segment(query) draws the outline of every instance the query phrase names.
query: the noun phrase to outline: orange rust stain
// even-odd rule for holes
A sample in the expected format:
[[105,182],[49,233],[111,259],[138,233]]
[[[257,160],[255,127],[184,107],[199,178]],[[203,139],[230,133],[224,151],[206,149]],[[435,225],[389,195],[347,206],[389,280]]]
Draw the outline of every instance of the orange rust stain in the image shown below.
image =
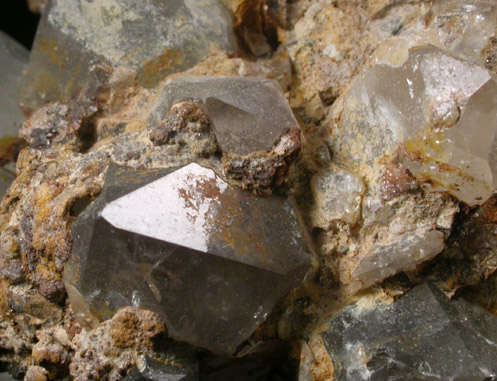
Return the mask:
[[153,87],[175,68],[179,66],[184,62],[180,51],[173,49],[169,49],[165,48],[162,54],[156,57],[151,58],[143,62],[138,74],[138,79],[140,83],[146,87]]
[[42,39],[40,42],[40,48],[42,53],[44,53],[49,56],[52,62],[52,63],[58,65],[63,70],[65,66],[64,62],[64,58],[61,54],[56,43],[53,41]]

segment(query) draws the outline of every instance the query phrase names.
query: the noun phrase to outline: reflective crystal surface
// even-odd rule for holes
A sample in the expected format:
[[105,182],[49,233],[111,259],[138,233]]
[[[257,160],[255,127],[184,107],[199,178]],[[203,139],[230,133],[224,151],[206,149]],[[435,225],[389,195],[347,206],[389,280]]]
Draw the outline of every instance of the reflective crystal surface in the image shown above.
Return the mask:
[[165,364],[146,356],[141,356],[137,361],[137,363],[123,380],[126,381],[198,381],[198,362],[186,361]]
[[[222,353],[232,353],[266,318],[274,306],[288,291],[302,283],[311,266],[312,255],[292,200],[278,196],[258,197],[251,193],[229,185],[211,170],[194,163],[178,169],[148,171],[113,167],[107,172],[104,192],[78,218],[73,227],[74,243],[72,257],[66,265],[64,276],[69,297],[75,306],[81,320],[88,319],[89,310],[106,319],[122,306],[133,305],[151,309],[161,314],[165,319],[170,337]],[[83,299],[90,308],[84,306]]]
[[133,0],[48,0],[38,29],[31,56],[26,85],[23,91],[23,107],[27,110],[32,110],[38,106],[52,100],[64,100],[75,94],[87,80],[89,74],[95,65],[110,67],[124,66],[137,72],[139,81],[143,86],[154,86],[168,74],[188,68],[205,58],[209,51],[211,44],[215,44],[228,51],[236,51],[236,41],[233,33],[231,16],[227,8],[219,0],[154,0],[138,3]]
[[20,127],[25,118],[24,117],[19,106],[19,95],[23,80],[23,72],[27,67],[29,52],[23,47],[4,33],[0,31],[0,135],[5,136],[18,136]]
[[320,171],[311,179],[311,187],[315,202],[314,219],[316,220],[315,225],[324,228],[328,227],[331,222],[335,220],[341,220],[350,224],[354,224],[360,216],[361,197],[364,192],[364,187],[360,179],[355,176],[351,173],[337,166],[330,166],[330,167]]
[[440,41],[443,47],[452,53],[466,60],[478,63],[482,65],[485,63],[485,58],[482,52],[488,43],[490,38],[496,35],[497,19],[497,4],[492,0],[435,0],[428,16],[429,22],[429,30],[436,34]]
[[423,235],[419,235],[411,232],[402,234],[399,240],[389,245],[374,245],[368,254],[358,265],[355,269],[352,275],[354,279],[358,279],[361,283],[361,287],[368,287],[380,281],[401,271],[406,271],[413,270],[420,264],[431,259],[441,252],[444,248],[445,236],[441,231],[436,230],[432,230]]
[[430,284],[422,284],[409,292],[398,301],[388,306],[383,304],[360,300],[332,318],[330,329],[321,334],[326,347],[335,365],[335,375],[337,380],[391,380],[397,379],[410,380],[487,380],[497,376],[497,317],[490,313],[463,300],[450,300],[436,287]]
[[287,129],[298,125],[280,87],[276,81],[262,78],[222,77],[184,77],[174,79],[164,88],[151,113],[149,120],[151,125],[159,125],[170,110],[171,106],[182,101],[194,101],[201,104],[213,125],[217,140],[220,146],[224,151],[241,155],[269,150]]
[[[433,46],[413,48],[403,62],[389,62],[387,57],[367,67],[356,79],[352,87],[338,103],[344,108],[333,132],[334,158],[338,161],[357,167],[370,166],[401,153],[403,165],[422,183],[432,190],[449,192],[460,200],[473,205],[482,203],[491,195],[497,183],[496,144],[497,112],[497,85],[485,68],[456,58]],[[386,56],[395,58],[395,49],[402,51],[402,46],[392,46]]]
[[[0,31],[0,153],[1,159],[14,160],[11,156],[15,148],[16,138],[19,134],[19,129],[25,118],[19,106],[19,97],[20,91],[23,81],[23,72],[27,67],[29,54],[27,50],[7,35]],[[11,163],[0,169],[0,197],[3,195],[10,185],[14,177],[15,166]]]

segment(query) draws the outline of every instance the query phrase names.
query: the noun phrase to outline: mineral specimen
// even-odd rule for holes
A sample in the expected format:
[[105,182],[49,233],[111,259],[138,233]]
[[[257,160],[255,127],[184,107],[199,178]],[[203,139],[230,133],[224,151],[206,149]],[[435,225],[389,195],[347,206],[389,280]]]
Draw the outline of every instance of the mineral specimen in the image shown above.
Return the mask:
[[[494,111],[497,107],[497,86],[487,69],[453,57],[432,46],[427,46],[411,50],[405,61],[392,63],[382,56],[356,79],[352,87],[339,102],[343,106],[334,128],[333,152],[337,161],[359,169],[363,166],[370,166],[395,156],[400,149],[403,164],[419,182],[426,184],[428,189],[448,192],[468,204],[481,204],[491,195],[497,184],[497,165],[495,161],[497,116]],[[390,50],[390,57],[396,57]]]
[[112,167],[106,176],[106,184],[103,192],[96,201],[79,216],[73,228],[74,244],[72,256],[66,266],[64,275],[69,297],[77,313],[86,319],[90,310],[104,318],[108,318],[121,306],[132,305],[148,308],[161,314],[165,319],[170,337],[219,352],[231,354],[266,318],[277,301],[292,289],[302,283],[311,268],[312,255],[308,248],[305,235],[291,200],[277,196],[263,198],[229,185],[211,170],[194,163],[178,169],[156,170],[149,171]]
[[335,365],[335,375],[337,380],[384,380],[388,379],[473,380],[488,380],[497,376],[497,365],[495,361],[497,354],[497,318],[486,311],[463,300],[449,300],[436,286],[425,283],[413,289],[398,301],[389,306],[369,301],[358,303],[347,308],[332,318],[330,329],[321,334],[326,347]]
[[198,381],[198,364],[193,363],[169,364],[164,364],[146,356],[141,356],[138,360],[136,366],[132,368],[130,372],[123,380],[126,381]]
[[24,117],[19,106],[19,95],[23,80],[23,71],[26,69],[28,61],[28,51],[4,33],[0,31],[0,139],[0,196],[4,194],[13,179],[14,166],[10,163],[14,160],[17,152],[19,129],[24,119]]
[[428,24],[428,30],[436,35],[444,49],[449,51],[459,57],[481,65],[485,64],[486,56],[483,54],[490,39],[495,36],[497,24],[497,5],[494,1],[486,0],[436,0],[427,16]]
[[19,106],[19,95],[23,80],[23,72],[27,67],[29,54],[27,50],[4,33],[0,31],[0,66],[2,69],[0,72],[0,84],[1,88],[0,95],[0,132],[2,136],[10,135],[11,136],[17,136],[21,125],[24,120],[24,117]]
[[210,122],[215,133],[218,145],[223,152],[223,162],[225,175],[233,179],[242,181],[244,187],[261,191],[281,185],[282,178],[288,171],[289,166],[299,154],[301,146],[300,131],[297,122],[277,81],[259,78],[221,77],[185,77],[174,79],[166,85],[153,105],[148,122],[152,129],[150,138],[159,145],[166,130],[169,136],[176,131],[171,126],[171,113],[177,114],[176,109],[182,105],[193,102],[200,106]]
[[364,187],[360,179],[349,172],[336,166],[331,167],[321,171],[312,178],[311,187],[316,204],[316,208],[314,212],[315,225],[326,229],[332,221],[340,220],[353,225],[358,219],[360,215],[361,197],[364,192]]
[[191,67],[201,60],[208,54],[211,44],[218,45],[229,52],[236,50],[236,42],[233,34],[231,16],[223,4],[219,0],[181,1],[161,1],[155,0],[138,4],[132,0],[72,0],[68,1],[52,0],[46,3],[31,55],[25,88],[22,93],[22,106],[27,111],[31,111],[38,106],[53,100],[66,100],[78,93],[88,76],[97,65],[112,68],[122,66],[137,72],[139,83],[146,86],[154,86],[168,74]]
[[260,78],[226,77],[201,77],[193,78],[181,77],[173,80],[166,85],[158,99],[149,119],[150,125],[159,125],[173,105],[182,101],[195,101],[203,106],[207,115],[213,124],[218,142],[223,151],[240,155],[269,150],[287,129],[298,125],[277,81]]

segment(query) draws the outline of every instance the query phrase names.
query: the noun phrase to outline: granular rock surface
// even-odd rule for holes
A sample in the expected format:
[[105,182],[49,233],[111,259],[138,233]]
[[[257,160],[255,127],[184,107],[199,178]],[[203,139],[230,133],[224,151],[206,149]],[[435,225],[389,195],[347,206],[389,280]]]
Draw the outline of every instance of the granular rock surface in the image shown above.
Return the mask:
[[[497,309],[497,216],[495,195],[496,141],[497,10],[494,2],[485,0],[296,0],[292,2],[253,0],[168,1],[174,11],[165,15],[159,1],[133,2],[125,0],[29,1],[43,15],[23,89],[23,106],[27,118],[20,128],[15,154],[0,152],[1,163],[15,161],[15,178],[0,202],[0,371],[25,380],[75,379],[80,380],[160,379],[165,374],[175,379],[313,380],[358,379],[429,374],[423,353],[408,349],[414,340],[428,348],[446,345],[451,362],[437,362],[442,368],[455,362],[476,364],[473,380],[497,376],[482,361],[470,359],[479,349],[454,346],[469,331],[494,334]],[[187,330],[191,311],[180,306],[193,300],[185,293],[167,305],[164,278],[178,289],[189,290],[204,267],[187,262],[174,271],[160,261],[133,261],[125,265],[120,258],[131,249],[113,236],[93,249],[106,261],[77,267],[78,245],[93,239],[75,236],[78,224],[110,194],[119,193],[117,199],[147,186],[130,174],[163,175],[194,166],[215,175],[225,188],[244,193],[250,202],[240,208],[255,222],[246,227],[225,207],[225,230],[230,233],[230,217],[242,233],[230,243],[252,249],[264,241],[264,233],[276,234],[280,249],[218,254],[218,259],[254,268],[254,280],[210,263],[205,284],[236,284],[240,287],[199,288],[198,306],[215,306],[208,316],[228,319],[220,331],[233,325],[232,316],[250,309],[252,326],[238,318],[242,335],[218,335],[229,350],[219,351],[192,334],[206,327]],[[280,248],[298,246],[297,230],[276,228],[290,224],[288,213],[271,213],[257,206],[276,198],[286,205],[293,197],[298,233],[309,237],[309,258],[297,280],[285,276],[299,266],[299,256]],[[433,318],[450,332],[435,343],[432,325],[420,334],[403,329],[402,316],[416,315],[431,303]],[[65,274],[79,272],[88,278],[111,269],[108,283],[84,290]],[[381,330],[379,340],[354,335],[364,311]],[[166,303],[168,313],[140,302],[137,294],[118,299],[126,287],[147,291],[154,304]],[[196,229],[174,233],[183,256],[199,239]],[[112,223],[136,235],[136,223],[116,211]],[[354,346],[347,346],[336,322],[348,320],[356,324],[348,329]],[[138,211],[139,200],[131,197],[114,206]],[[245,303],[253,287],[270,291],[259,293],[255,305]],[[107,180],[115,167],[125,169],[118,183]],[[277,282],[271,287],[257,275],[260,270]],[[439,373],[463,379],[468,375],[454,366],[455,373]],[[169,316],[184,324],[179,335]],[[389,368],[385,363],[397,357],[403,362]],[[378,316],[388,316],[390,327],[385,327]],[[164,231],[152,225],[155,237]],[[175,204],[183,214],[190,209]],[[129,277],[131,267],[139,276]]]

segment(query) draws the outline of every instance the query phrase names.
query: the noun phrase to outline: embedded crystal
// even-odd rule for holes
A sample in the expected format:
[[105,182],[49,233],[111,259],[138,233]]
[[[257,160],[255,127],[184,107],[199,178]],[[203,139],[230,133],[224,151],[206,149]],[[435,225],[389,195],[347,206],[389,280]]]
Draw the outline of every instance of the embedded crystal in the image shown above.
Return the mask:
[[497,317],[486,311],[461,299],[457,300],[449,300],[436,286],[426,283],[414,288],[391,306],[369,300],[360,300],[339,313],[330,320],[331,328],[321,334],[324,344],[334,363],[336,380],[370,380],[403,379],[458,380],[488,380],[497,376]]
[[364,192],[364,187],[360,179],[349,172],[337,166],[332,166],[317,173],[311,180],[311,187],[316,205],[313,215],[315,221],[314,225],[324,228],[328,227],[331,222],[336,220],[340,220],[353,225],[358,220],[360,213],[361,197]]
[[[29,55],[27,50],[1,31],[0,32],[0,135],[0,150],[1,156],[0,161],[7,160],[13,161],[15,157],[11,157],[15,152],[16,138],[19,134],[19,128],[25,119],[19,107],[19,95],[23,80],[23,71],[26,69]],[[0,196],[4,194],[12,182],[15,169],[13,163],[9,163],[4,167],[0,168]]]
[[20,126],[25,119],[19,107],[19,95],[23,80],[23,72],[27,66],[29,55],[28,51],[23,47],[4,33],[0,31],[0,83],[1,87],[0,96],[0,132],[1,136],[18,136]]
[[225,77],[180,77],[173,80],[166,85],[154,106],[149,118],[149,123],[154,126],[160,126],[161,122],[174,104],[185,101],[192,101],[201,105],[212,123],[219,146],[224,151],[240,155],[244,155],[269,150],[280,137],[290,128],[299,126],[277,81],[261,78]]
[[[113,166],[108,170],[104,192],[78,218],[73,227],[74,246],[72,256],[65,268],[64,275],[70,300],[77,303],[76,313],[82,320],[87,319],[90,311],[102,318],[110,317],[119,307],[129,305],[151,309],[164,317],[170,337],[218,352],[231,354],[266,318],[274,306],[288,291],[301,284],[311,268],[312,254],[307,245],[307,239],[292,200],[281,196],[259,197],[228,184],[213,171],[196,164],[190,164],[179,169],[153,170],[135,170]],[[82,299],[89,305],[82,309]]]
[[233,33],[231,15],[220,0],[178,0],[138,2],[131,0],[49,0],[43,13],[31,54],[26,83],[22,96],[22,105],[28,112],[49,101],[68,99],[79,91],[96,65],[113,68],[123,66],[136,72],[140,84],[149,87],[154,86],[168,74],[189,68],[207,56],[211,45],[217,45],[229,52],[236,51],[236,41]]
[[124,381],[198,381],[198,363],[194,361],[176,361],[165,364],[146,356],[140,356],[137,363],[123,380]]
[[[491,195],[497,184],[496,142],[497,114],[497,85],[485,68],[454,57],[433,46],[425,46],[410,50],[407,58],[402,62],[379,59],[368,67],[357,77],[349,91],[336,103],[333,130],[334,138],[332,142],[335,161],[360,170],[390,160],[398,155],[403,166],[421,183],[429,190],[444,191],[469,204],[481,204]],[[395,57],[391,49],[386,56]],[[401,51],[402,47],[390,47]]]
[[429,21],[428,29],[436,34],[442,46],[447,50],[461,58],[483,65],[486,62],[483,53],[490,38],[496,35],[497,21],[497,4],[491,0],[436,0],[433,5],[428,15]]
[[353,278],[358,279],[361,283],[361,287],[368,287],[380,281],[401,271],[405,271],[414,270],[418,265],[431,259],[441,252],[444,248],[445,236],[441,231],[436,230],[432,230],[421,236],[411,232],[405,233],[400,236],[397,241],[391,244],[384,245],[376,244],[361,261],[355,269],[353,273]]

